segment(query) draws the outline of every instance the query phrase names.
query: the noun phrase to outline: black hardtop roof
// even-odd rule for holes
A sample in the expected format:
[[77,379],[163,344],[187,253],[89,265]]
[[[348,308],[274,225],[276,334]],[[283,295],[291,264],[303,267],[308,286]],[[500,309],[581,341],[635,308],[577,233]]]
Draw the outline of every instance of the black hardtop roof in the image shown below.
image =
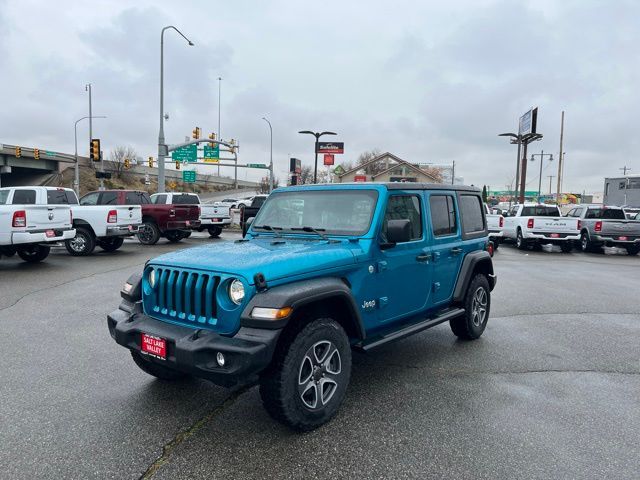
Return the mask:
[[322,184],[323,185],[339,187],[341,185],[355,185],[362,186],[368,183],[372,185],[380,185],[384,186],[389,190],[443,190],[466,191],[477,193],[482,192],[479,188],[474,186],[433,183],[403,182],[346,182],[342,183]]

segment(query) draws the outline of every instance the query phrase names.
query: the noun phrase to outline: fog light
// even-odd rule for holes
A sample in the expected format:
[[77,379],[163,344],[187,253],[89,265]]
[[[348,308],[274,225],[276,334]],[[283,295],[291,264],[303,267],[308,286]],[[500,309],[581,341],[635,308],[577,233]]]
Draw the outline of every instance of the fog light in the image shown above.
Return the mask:
[[218,352],[216,356],[216,360],[219,366],[222,367],[225,365],[225,358],[222,352]]

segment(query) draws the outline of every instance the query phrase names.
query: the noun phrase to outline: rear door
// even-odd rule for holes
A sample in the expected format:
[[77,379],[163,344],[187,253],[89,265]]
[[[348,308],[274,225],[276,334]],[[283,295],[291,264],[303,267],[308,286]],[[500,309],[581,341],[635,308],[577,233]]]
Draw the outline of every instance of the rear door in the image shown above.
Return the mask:
[[431,287],[433,294],[433,305],[437,306],[444,303],[452,296],[463,255],[463,249],[461,245],[461,229],[455,192],[441,191],[426,191],[426,195],[429,208],[429,226],[433,241],[433,281]]
[[432,274],[432,266],[430,260],[431,249],[426,226],[424,197],[421,191],[394,191],[388,197],[385,213],[380,230],[380,243],[386,243],[386,231],[388,220],[407,219],[411,222],[412,237],[410,241],[397,244],[393,247],[379,252],[379,260],[377,264],[379,293],[377,298],[373,297],[360,307],[367,310],[372,301],[377,302],[380,323],[389,323],[412,314],[418,314],[430,306],[431,301],[430,297]]

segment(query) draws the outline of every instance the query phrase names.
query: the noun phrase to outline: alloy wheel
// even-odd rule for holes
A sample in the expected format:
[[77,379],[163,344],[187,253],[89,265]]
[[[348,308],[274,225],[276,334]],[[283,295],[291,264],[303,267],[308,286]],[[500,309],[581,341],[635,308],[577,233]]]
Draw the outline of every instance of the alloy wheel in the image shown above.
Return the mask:
[[340,354],[337,348],[327,339],[316,343],[307,350],[301,363],[298,376],[298,392],[303,403],[310,410],[320,409],[327,405],[337,390],[339,377],[342,371],[342,366]]
[[482,287],[479,287],[474,293],[472,304],[472,323],[477,327],[481,326],[484,322],[486,318],[488,298],[486,290]]

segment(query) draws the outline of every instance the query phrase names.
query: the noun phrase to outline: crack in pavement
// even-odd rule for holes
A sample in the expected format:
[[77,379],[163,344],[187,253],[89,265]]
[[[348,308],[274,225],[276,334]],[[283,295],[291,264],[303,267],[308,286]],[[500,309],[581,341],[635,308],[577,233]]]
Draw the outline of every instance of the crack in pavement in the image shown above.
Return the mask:
[[240,388],[232,393],[223,403],[201,417],[188,428],[179,432],[168,442],[162,448],[162,453],[145,471],[139,478],[139,480],[146,480],[151,479],[160,468],[169,462],[171,456],[174,450],[189,438],[199,431],[205,425],[227,408],[234,404],[241,395],[251,389],[255,385],[251,384]]
[[91,274],[64,282],[54,285],[49,286],[36,290],[27,293],[21,296],[13,303],[5,307],[0,308],[0,313],[13,307],[19,303],[24,299],[34,294],[64,286],[74,283],[74,282],[83,280],[99,275],[113,272],[130,268],[141,265],[145,265],[142,263],[136,263],[129,265],[109,270],[91,273]]

